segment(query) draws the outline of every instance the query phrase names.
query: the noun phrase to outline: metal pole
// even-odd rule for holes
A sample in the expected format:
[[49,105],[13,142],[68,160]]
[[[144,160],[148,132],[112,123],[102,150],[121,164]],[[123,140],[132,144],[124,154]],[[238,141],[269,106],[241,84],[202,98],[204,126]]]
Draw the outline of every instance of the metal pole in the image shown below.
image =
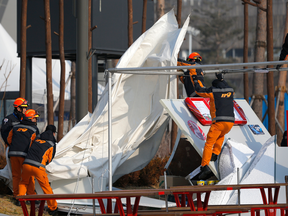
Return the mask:
[[189,33],[189,51],[188,55],[190,55],[192,52],[192,32],[191,31],[187,32]]
[[284,64],[288,64],[288,61],[268,61],[266,62],[258,62],[242,63],[222,64],[201,65],[187,66],[177,66],[157,67],[141,67],[121,68],[110,68],[107,70],[111,72],[130,71],[140,71],[159,70],[172,70],[191,69],[195,69],[200,68],[204,70],[205,69],[212,69],[210,68],[217,69],[231,68],[230,69],[234,68],[247,66],[246,67],[262,66],[273,65]]
[[[168,212],[168,205],[167,194],[165,194],[165,200],[166,212]],[[166,171],[164,171],[164,177],[165,185],[165,189],[167,189],[167,180]]]
[[[94,182],[95,178],[94,180],[94,175],[92,175],[92,193],[94,193],[95,192],[94,187]],[[95,199],[92,200],[93,204],[93,216],[95,216]]]
[[111,72],[108,72],[108,157],[109,161],[108,159],[109,181],[109,191],[112,191],[112,125],[112,101],[111,84],[112,81],[111,78],[112,77]]
[[98,56],[95,54],[93,54],[91,58],[92,58],[92,93],[93,91],[92,98],[92,112],[93,112],[97,105],[98,101]]
[[[237,182],[238,186],[240,182],[240,178],[239,167],[237,167]],[[240,189],[238,189],[238,205],[240,205]]]
[[76,25],[77,30],[76,33],[76,90],[76,118],[77,122],[81,120],[88,112],[88,59],[87,61],[88,50],[88,0],[82,0],[80,1],[76,1],[77,14]]
[[[278,69],[274,68],[260,69],[260,70],[256,68],[257,69],[235,69],[219,70],[203,70],[204,74],[214,73],[218,72],[229,73],[242,73],[246,72],[259,73],[268,73],[268,71],[277,71],[288,70],[288,68],[282,68]],[[173,75],[190,76],[188,75],[184,75],[184,73],[182,72],[160,72],[162,71],[156,72],[158,69],[154,69],[154,71],[147,71],[149,70],[143,71],[142,72],[140,68],[139,71],[137,71],[126,69],[128,70],[120,70],[122,71],[113,70],[114,73],[128,74],[147,75]],[[180,68],[183,69],[188,69],[186,68],[190,66],[184,66]],[[111,67],[110,69],[107,69],[107,71],[110,71]],[[162,69],[160,68],[159,68],[160,71]]]
[[29,104],[32,108],[32,102],[33,104],[32,97],[32,72],[33,74],[32,67],[32,57],[27,57],[26,60],[26,83],[25,90],[26,88],[25,94],[25,98],[29,103]]

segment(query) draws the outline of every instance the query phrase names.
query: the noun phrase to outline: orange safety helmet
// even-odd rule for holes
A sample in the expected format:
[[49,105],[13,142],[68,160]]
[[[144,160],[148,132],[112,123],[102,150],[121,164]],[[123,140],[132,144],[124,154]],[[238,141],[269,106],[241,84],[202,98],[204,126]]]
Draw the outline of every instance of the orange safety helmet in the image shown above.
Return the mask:
[[13,105],[15,108],[18,107],[28,107],[28,101],[23,98],[18,98],[14,101]]
[[202,58],[199,53],[195,52],[192,53],[188,56],[187,61],[195,60],[202,61]]
[[36,110],[32,109],[28,109],[25,113],[25,117],[27,117],[29,119],[38,118],[39,116],[38,112]]

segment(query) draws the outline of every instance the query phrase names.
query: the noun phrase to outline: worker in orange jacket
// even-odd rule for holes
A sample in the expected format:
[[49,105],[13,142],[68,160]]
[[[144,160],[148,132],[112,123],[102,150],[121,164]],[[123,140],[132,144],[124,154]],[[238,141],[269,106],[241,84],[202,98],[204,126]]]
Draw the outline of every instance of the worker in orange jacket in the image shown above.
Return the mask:
[[[20,202],[16,198],[19,192],[19,183],[21,179],[22,167],[23,162],[27,154],[29,147],[39,133],[37,126],[37,119],[39,115],[36,111],[32,109],[28,109],[25,113],[24,117],[20,124],[15,125],[9,133],[7,140],[9,147],[8,157],[10,158],[12,176],[13,186],[13,197],[14,203],[18,206],[20,206]],[[33,177],[29,181],[29,188],[26,194],[36,194],[35,189],[35,182]]]
[[[45,194],[53,194],[52,188],[50,186],[46,171],[45,166],[51,162],[55,155],[56,151],[56,142],[55,138],[56,128],[54,125],[48,125],[43,133],[32,143],[30,149],[29,147],[28,153],[23,163],[23,169],[21,181],[19,185],[19,196],[25,195],[29,184],[29,180],[32,176],[36,178],[44,193]],[[47,200],[48,210],[49,214],[54,216],[58,214],[58,209],[56,200]]]
[[234,124],[235,119],[234,114],[234,102],[233,95],[234,97],[234,92],[233,88],[229,86],[223,78],[223,73],[216,73],[216,78],[212,83],[212,87],[208,88],[201,87],[198,82],[197,76],[193,76],[195,86],[195,90],[198,95],[206,98],[210,98],[210,113],[212,120],[212,124],[209,130],[205,144],[201,164],[201,171],[198,178],[204,180],[210,177],[212,173],[208,166],[210,161],[216,161],[219,154],[220,154],[225,135],[230,131]]
[[6,145],[8,145],[7,138],[10,131],[13,127],[14,126],[20,123],[24,116],[24,114],[26,111],[28,107],[28,101],[23,98],[17,98],[14,102],[13,104],[14,110],[12,114],[10,114],[3,119],[2,121],[1,130],[1,134],[2,138]]
[[[194,80],[193,82],[192,76],[196,75],[197,77],[198,82],[201,87],[205,87],[204,84],[204,77],[203,72],[201,68],[196,68],[198,69],[189,69],[184,72],[184,76],[179,76],[180,81],[184,84],[185,90],[188,98],[189,97],[196,97],[198,96],[195,91],[194,84]],[[200,65],[202,58],[199,53],[195,52],[192,52],[188,57],[186,61],[184,61],[180,59],[178,59],[177,66],[187,66]]]

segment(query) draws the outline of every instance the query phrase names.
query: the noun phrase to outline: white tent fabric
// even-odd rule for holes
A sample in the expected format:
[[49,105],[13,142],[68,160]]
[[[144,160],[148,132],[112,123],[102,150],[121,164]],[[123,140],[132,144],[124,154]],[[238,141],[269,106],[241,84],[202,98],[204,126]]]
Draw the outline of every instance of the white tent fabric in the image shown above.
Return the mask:
[[[20,58],[17,55],[17,45],[0,23],[0,34],[1,38],[0,43],[0,67],[3,63],[3,67],[0,71],[0,91],[19,91],[20,62]],[[32,58],[32,97],[33,103],[45,104],[46,96],[45,97],[46,81],[46,59],[38,58]],[[61,69],[59,60],[52,59],[52,80],[53,98],[55,102],[58,99],[60,91],[60,77]],[[65,61],[65,81],[68,79],[71,68],[71,61]],[[66,100],[70,100],[70,83],[69,81],[65,89],[65,94],[64,96]],[[100,96],[105,88],[99,84],[98,87],[98,93]]]
[[[20,62],[20,58],[17,55],[17,45],[0,23],[0,33],[1,37],[0,44],[1,49],[0,52],[0,64],[4,63],[2,68],[0,72],[0,87],[4,82],[4,86],[0,90],[1,91],[19,91]],[[43,103],[44,88],[46,90],[46,59],[32,58],[32,97],[33,103]],[[60,89],[60,60],[52,60],[52,84],[54,100],[56,101],[59,95]],[[71,70],[71,65],[70,61],[65,61],[65,75],[66,79],[67,79]],[[70,89],[68,85],[65,92],[65,99],[70,99]],[[8,75],[9,75],[7,82],[5,82]],[[11,72],[9,76],[10,70]]]
[[[273,136],[265,142],[251,163],[248,170],[246,171],[244,175],[241,179],[240,184],[249,184],[258,183],[256,184],[275,183],[275,176],[274,178],[275,171],[275,162],[274,158],[276,145],[275,136]],[[259,190],[256,189],[246,190],[241,191],[240,196],[240,204],[248,204],[250,203],[259,204],[263,203],[261,194],[260,194]],[[234,191],[230,199],[227,204],[238,204],[238,192]],[[253,196],[250,195],[253,194]]]
[[[113,178],[114,181],[122,175],[129,173],[140,168],[145,164],[154,156],[160,143],[164,130],[162,126],[167,123],[167,115],[165,115],[163,108],[159,102],[160,99],[176,98],[176,77],[165,75],[135,75],[114,73],[112,79],[112,153],[113,173],[117,173],[117,178]],[[57,145],[57,152],[53,162],[49,164],[46,168],[49,174],[49,180],[71,179],[87,177],[88,173],[97,178],[103,176],[108,179],[108,97],[108,89],[106,87],[100,100],[95,110],[92,115],[89,114],[76,125]],[[173,66],[177,66],[177,55],[186,33],[189,21],[189,16],[182,28],[178,30],[178,25],[173,9],[157,21],[153,26],[137,39],[121,58],[116,68],[141,67],[150,67]],[[132,163],[125,163],[129,158],[134,162]],[[153,142],[146,142],[150,140]]]
[[[254,151],[250,149],[247,145],[240,143],[230,139],[223,145],[218,161],[218,168],[219,176],[221,180],[218,185],[238,184],[237,179],[237,168],[239,168],[239,176],[247,171],[246,170],[249,160],[250,162],[252,157],[253,159]],[[221,205],[221,204],[225,205],[229,200],[233,192],[234,191],[227,190],[225,191],[214,191],[210,194],[209,205]],[[201,196],[202,200],[204,200],[204,196]]]
[[220,179],[223,179],[231,173],[236,171],[238,169],[236,168],[241,168],[246,161],[251,157],[254,152],[254,151],[249,148],[248,146],[229,139],[225,144],[222,149],[221,152],[218,162],[218,170]]

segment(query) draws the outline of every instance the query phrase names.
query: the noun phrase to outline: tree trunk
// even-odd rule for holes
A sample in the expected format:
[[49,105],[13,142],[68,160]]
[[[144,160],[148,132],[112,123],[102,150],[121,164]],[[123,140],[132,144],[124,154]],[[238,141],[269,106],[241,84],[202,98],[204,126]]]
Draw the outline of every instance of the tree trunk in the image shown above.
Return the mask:
[[164,0],[158,0],[157,3],[157,10],[156,8],[157,12],[157,20],[164,15],[164,12],[165,4]]
[[130,47],[133,43],[133,9],[132,0],[128,0],[128,47]]
[[26,91],[25,93],[26,85],[26,44],[27,18],[27,8],[28,0],[22,0],[21,19],[21,54],[20,52],[21,57],[20,68],[20,92],[19,96],[23,98],[25,98]]
[[48,0],[44,0],[45,14],[45,34],[46,54],[46,74],[47,102],[48,123],[48,125],[54,125],[53,106],[53,101],[52,82],[52,55],[51,36],[51,27],[50,8],[50,1]]
[[[244,37],[243,54],[243,62],[246,63],[248,62],[248,42],[249,36],[249,23],[248,3],[244,3]],[[248,103],[249,101],[249,82],[248,73],[244,73],[243,80],[244,78],[244,98]],[[248,67],[243,67],[246,68]]]
[[59,106],[58,125],[58,130],[57,139],[58,143],[62,138],[63,136],[63,132],[64,112],[64,104],[65,100],[64,96],[65,92],[65,62],[64,43],[64,0],[59,0],[59,52],[61,69],[60,86]]
[[146,30],[146,21],[147,7],[147,0],[143,0],[143,7],[142,22],[142,35]]
[[[171,139],[171,146],[170,153],[173,150],[177,136],[178,128],[175,122],[172,119]],[[182,0],[178,0],[177,3],[177,17],[178,27],[182,26],[181,25],[181,14],[182,4]],[[178,86],[179,80],[178,76],[176,77],[177,81],[177,100],[179,97],[179,93]]]
[[[269,71],[266,76],[267,88],[268,108],[268,130],[271,135],[272,136],[276,134],[276,130],[275,111],[275,102],[274,89],[274,79],[273,72]],[[266,12],[267,20],[267,61],[273,61],[273,1],[271,0],[267,0],[267,14]],[[273,68],[275,66],[269,65],[268,66],[269,68]]]
[[[285,131],[285,111],[284,102],[286,89],[286,85],[287,71],[280,71],[279,74],[278,86],[278,90],[276,95],[279,100],[279,102],[277,116],[278,121],[283,130]],[[288,4],[286,1],[286,19],[285,28],[284,32],[283,43],[285,42],[285,38],[288,32]],[[282,140],[283,134],[280,128],[278,127],[276,127],[277,138],[277,142],[279,146]],[[283,68],[287,67],[287,64],[286,64],[282,66],[284,67]],[[279,99],[278,97],[279,94]]]
[[[257,22],[256,33],[255,52],[254,61],[257,62],[264,62],[265,60],[266,38],[267,33],[266,28],[266,12],[258,8],[257,9]],[[252,108],[260,120],[262,120],[262,104],[263,100],[262,100],[264,93],[264,74],[260,73],[253,73],[253,94],[255,98]],[[260,6],[266,8],[266,0],[262,0]]]

